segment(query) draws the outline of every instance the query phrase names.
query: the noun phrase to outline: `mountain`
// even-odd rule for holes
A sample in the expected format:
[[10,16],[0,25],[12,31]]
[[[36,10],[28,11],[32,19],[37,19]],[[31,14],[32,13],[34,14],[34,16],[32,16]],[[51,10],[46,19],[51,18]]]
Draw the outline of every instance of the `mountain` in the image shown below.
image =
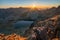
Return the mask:
[[31,27],[32,25],[35,26],[33,25],[37,23],[35,22],[42,21],[43,21],[47,19],[51,18],[56,15],[60,15],[60,6],[56,7],[54,7],[42,10],[37,10],[39,9],[32,10],[29,8],[21,8],[23,7],[17,8],[10,8],[4,9],[0,9],[0,34],[2,31],[2,33],[6,32],[4,33],[9,32],[6,34],[14,32],[16,33],[21,29],[19,28],[18,27],[19,30],[18,31],[14,31],[16,30],[13,25],[13,24],[18,22],[19,21],[33,21],[33,24],[27,27]]

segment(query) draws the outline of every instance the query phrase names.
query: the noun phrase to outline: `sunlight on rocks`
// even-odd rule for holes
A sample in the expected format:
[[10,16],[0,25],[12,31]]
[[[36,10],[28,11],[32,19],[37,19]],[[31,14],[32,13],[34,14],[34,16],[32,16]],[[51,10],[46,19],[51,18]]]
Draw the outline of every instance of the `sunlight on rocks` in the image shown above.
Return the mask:
[[12,34],[5,36],[2,34],[0,34],[0,40],[26,40],[28,38],[22,37],[20,35]]

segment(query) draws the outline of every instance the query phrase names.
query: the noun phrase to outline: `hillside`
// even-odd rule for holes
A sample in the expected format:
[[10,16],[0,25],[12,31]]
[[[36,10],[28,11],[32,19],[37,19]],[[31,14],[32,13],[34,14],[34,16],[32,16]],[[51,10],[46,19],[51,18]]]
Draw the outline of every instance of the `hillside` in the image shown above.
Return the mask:
[[[0,9],[0,33],[4,33],[8,34],[14,32],[20,34],[19,33],[22,33],[20,32],[18,33],[18,32],[20,29],[19,27],[18,30],[14,28],[13,24],[14,24],[20,21],[33,21],[33,25],[37,23],[35,22],[38,21],[43,21],[47,19],[51,18],[56,15],[60,15],[60,6],[56,7],[54,7],[47,9],[41,10],[37,10],[39,9],[32,10],[29,8],[21,8],[23,7],[17,8],[10,8],[4,9]],[[33,26],[30,24],[31,25],[27,27]],[[16,30],[17,30],[17,31],[16,32]]]

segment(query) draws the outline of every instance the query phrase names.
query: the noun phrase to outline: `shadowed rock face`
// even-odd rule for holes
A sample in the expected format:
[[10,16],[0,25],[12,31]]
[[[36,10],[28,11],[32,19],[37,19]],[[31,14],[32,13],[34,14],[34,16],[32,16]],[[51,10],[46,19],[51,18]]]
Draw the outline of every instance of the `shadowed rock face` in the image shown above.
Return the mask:
[[[36,24],[34,24],[34,27],[45,27],[45,29],[43,29],[43,31],[41,32],[41,37],[42,39],[45,40],[45,39],[48,40],[49,37],[51,39],[59,35],[57,32],[60,30],[59,24],[60,25],[60,15],[55,16],[44,21],[39,21]],[[29,28],[27,31],[24,32],[27,34],[25,36],[30,36],[32,31],[33,31],[33,27],[31,29]],[[32,30],[32,31],[29,31]],[[49,30],[51,30],[49,31]],[[55,34],[56,33],[56,34]],[[58,35],[57,34],[58,34]],[[44,39],[43,38],[44,38]]]

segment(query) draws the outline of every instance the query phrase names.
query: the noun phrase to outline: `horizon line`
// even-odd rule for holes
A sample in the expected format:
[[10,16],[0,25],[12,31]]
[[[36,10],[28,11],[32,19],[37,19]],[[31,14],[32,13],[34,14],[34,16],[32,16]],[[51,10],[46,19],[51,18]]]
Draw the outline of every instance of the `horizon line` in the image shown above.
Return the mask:
[[[26,8],[32,8],[32,6],[9,6],[11,7],[7,6],[8,7],[4,6],[6,7],[0,7],[0,9],[12,8],[21,8],[19,7]],[[56,7],[60,6],[60,5],[56,6],[36,6],[36,8],[44,8],[42,9],[46,8],[49,8]]]

